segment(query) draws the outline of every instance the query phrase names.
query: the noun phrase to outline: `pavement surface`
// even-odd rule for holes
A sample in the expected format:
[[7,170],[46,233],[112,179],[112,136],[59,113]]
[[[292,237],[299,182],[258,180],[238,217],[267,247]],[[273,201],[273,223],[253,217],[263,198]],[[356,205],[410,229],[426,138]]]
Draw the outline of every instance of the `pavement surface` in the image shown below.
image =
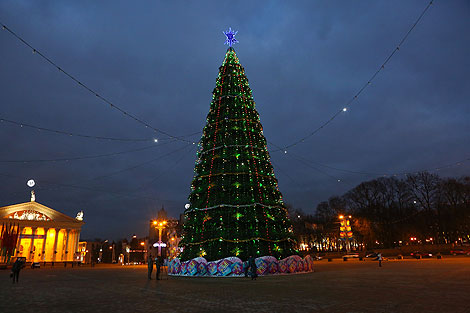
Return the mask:
[[7,270],[0,271],[0,312],[111,312],[251,312],[338,312],[347,313],[372,312],[376,313],[387,312],[470,312],[470,256],[438,259],[383,261],[383,267],[379,268],[377,262],[352,260],[346,262],[339,260],[328,262],[324,260],[315,262],[315,273],[259,277],[255,282],[244,278],[203,278],[163,277],[163,280],[148,280],[146,266],[124,266],[114,265],[90,267],[25,269],[21,271],[19,284],[12,284]]

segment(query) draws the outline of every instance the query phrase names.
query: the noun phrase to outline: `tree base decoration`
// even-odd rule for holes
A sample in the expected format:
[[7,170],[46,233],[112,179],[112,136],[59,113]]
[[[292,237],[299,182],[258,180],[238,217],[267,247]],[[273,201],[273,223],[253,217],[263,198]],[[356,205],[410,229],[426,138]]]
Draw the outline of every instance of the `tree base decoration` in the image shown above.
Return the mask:
[[[198,257],[184,262],[182,262],[177,257],[171,261],[168,266],[168,274],[172,276],[207,277],[244,277],[246,263],[237,257],[230,257],[219,260],[208,262],[204,257]],[[256,257],[255,261],[257,268],[257,275],[260,276],[282,274],[287,274],[307,272],[313,272],[313,258],[309,255],[302,259],[299,255],[293,255],[286,258],[279,260],[271,256]]]

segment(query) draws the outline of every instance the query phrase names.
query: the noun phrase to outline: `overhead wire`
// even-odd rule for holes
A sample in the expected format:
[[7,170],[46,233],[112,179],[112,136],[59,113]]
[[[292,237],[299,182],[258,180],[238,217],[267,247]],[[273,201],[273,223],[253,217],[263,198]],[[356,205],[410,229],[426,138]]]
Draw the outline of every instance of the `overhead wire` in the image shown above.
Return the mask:
[[[43,127],[22,122],[4,118],[0,116],[0,123],[5,122],[17,126],[21,128],[27,128],[36,129],[36,130],[74,137],[80,137],[89,139],[106,140],[111,141],[134,142],[149,142],[153,141],[154,142],[158,141],[171,140],[171,138],[164,138],[160,139],[154,138],[132,138],[110,137],[104,136],[90,135],[61,130]],[[191,137],[201,133],[200,131],[189,134],[180,137]]]
[[410,175],[417,174],[423,172],[430,172],[437,171],[455,166],[460,166],[466,162],[470,161],[470,158],[463,159],[458,161],[438,166],[426,168],[418,170],[410,171],[388,172],[370,172],[345,169],[332,166],[309,160],[299,155],[290,152],[289,155],[293,155],[300,159],[304,160],[306,162],[330,169],[342,172],[353,174],[367,175],[388,177]]
[[[69,184],[59,183],[47,180],[40,180],[41,183],[58,186],[60,187],[64,187],[94,191],[102,193],[106,193],[116,195],[129,196],[137,198],[144,198],[152,200],[163,200],[158,198],[135,196],[130,193],[125,193],[110,191],[99,189],[95,187],[81,186],[79,184],[90,182],[109,177],[149,164],[170,155],[178,152],[192,145],[188,144],[184,145],[184,146],[152,159],[114,172],[103,175],[97,176],[93,178],[79,181],[75,183]],[[6,173],[0,173],[0,175],[6,177],[11,177],[26,180],[30,178],[26,178]],[[36,186],[35,190],[53,190],[57,188],[37,188]],[[174,201],[172,200],[164,200],[167,201]]]
[[26,46],[31,49],[33,53],[38,55],[48,63],[56,68],[65,75],[81,87],[87,91],[92,94],[103,102],[107,104],[112,108],[117,110],[126,116],[132,119],[157,133],[160,133],[169,137],[173,139],[182,141],[191,142],[180,136],[175,136],[167,132],[152,126],[148,123],[127,111],[113,103],[111,100],[109,100],[90,87],[86,84],[81,81],[73,75],[61,67],[54,61],[35,48],[28,42],[23,38],[7,26],[1,22],[2,29],[6,31]]
[[431,0],[424,9],[419,16],[406,33],[402,38],[398,44],[381,65],[366,82],[347,103],[337,111],[327,120],[307,135],[303,137],[292,143],[271,152],[284,151],[303,142],[317,133],[328,125],[342,113],[348,111],[350,107],[358,98],[368,86],[370,86],[379,73],[384,69],[387,64],[392,58],[404,43],[410,34],[418,24],[433,3],[434,0]]
[[124,154],[141,151],[159,147],[174,142],[175,141],[170,141],[160,144],[156,144],[139,148],[128,150],[103,154],[96,155],[82,156],[62,158],[48,159],[39,159],[19,160],[13,159],[15,160],[0,160],[0,163],[36,163],[55,162],[59,162],[63,161],[67,162],[76,160],[93,159],[97,158],[114,156]]
[[[367,175],[372,176],[379,176],[388,177],[410,175],[417,174],[421,172],[428,172],[439,171],[448,168],[461,165],[469,161],[470,161],[470,158],[462,159],[458,161],[449,163],[442,165],[420,169],[420,170],[403,171],[393,172],[381,172],[363,171],[347,169],[332,166],[322,163],[313,161],[291,151],[285,151],[285,155],[293,157],[305,164],[307,163],[337,171],[342,172],[353,174]],[[270,144],[276,147],[281,148],[275,144],[269,141]],[[318,167],[308,166],[318,171]],[[343,180],[336,178],[339,183]],[[329,177],[334,178],[334,176]]]

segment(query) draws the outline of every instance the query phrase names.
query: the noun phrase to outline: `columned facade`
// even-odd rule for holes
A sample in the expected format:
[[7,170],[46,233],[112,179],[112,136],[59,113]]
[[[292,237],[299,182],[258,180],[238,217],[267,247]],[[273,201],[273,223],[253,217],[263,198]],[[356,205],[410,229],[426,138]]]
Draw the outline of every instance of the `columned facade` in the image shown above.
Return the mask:
[[6,227],[6,225],[14,225],[19,226],[19,234],[14,255],[16,257],[26,257],[27,262],[53,262],[74,261],[74,257],[78,251],[78,244],[81,228],[84,223],[81,219],[73,218],[45,206],[34,201],[5,207],[0,207],[0,234],[2,234],[2,227]]

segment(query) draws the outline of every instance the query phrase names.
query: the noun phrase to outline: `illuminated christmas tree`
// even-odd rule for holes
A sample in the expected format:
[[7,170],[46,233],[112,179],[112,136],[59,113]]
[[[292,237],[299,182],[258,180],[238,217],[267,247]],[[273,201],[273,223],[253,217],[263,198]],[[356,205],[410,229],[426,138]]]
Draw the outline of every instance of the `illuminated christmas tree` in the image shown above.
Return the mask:
[[184,237],[180,245],[184,248],[182,255],[183,261],[203,255],[209,261],[231,256],[237,256],[245,260],[251,255],[255,257],[269,255],[281,258],[294,254],[292,228],[274,173],[259,117],[245,73],[232,46],[236,41],[234,32],[230,29],[226,34],[229,47],[218,75],[207,120],[199,146],[198,156],[195,167],[195,175],[191,186],[190,205],[186,207],[185,214]]

